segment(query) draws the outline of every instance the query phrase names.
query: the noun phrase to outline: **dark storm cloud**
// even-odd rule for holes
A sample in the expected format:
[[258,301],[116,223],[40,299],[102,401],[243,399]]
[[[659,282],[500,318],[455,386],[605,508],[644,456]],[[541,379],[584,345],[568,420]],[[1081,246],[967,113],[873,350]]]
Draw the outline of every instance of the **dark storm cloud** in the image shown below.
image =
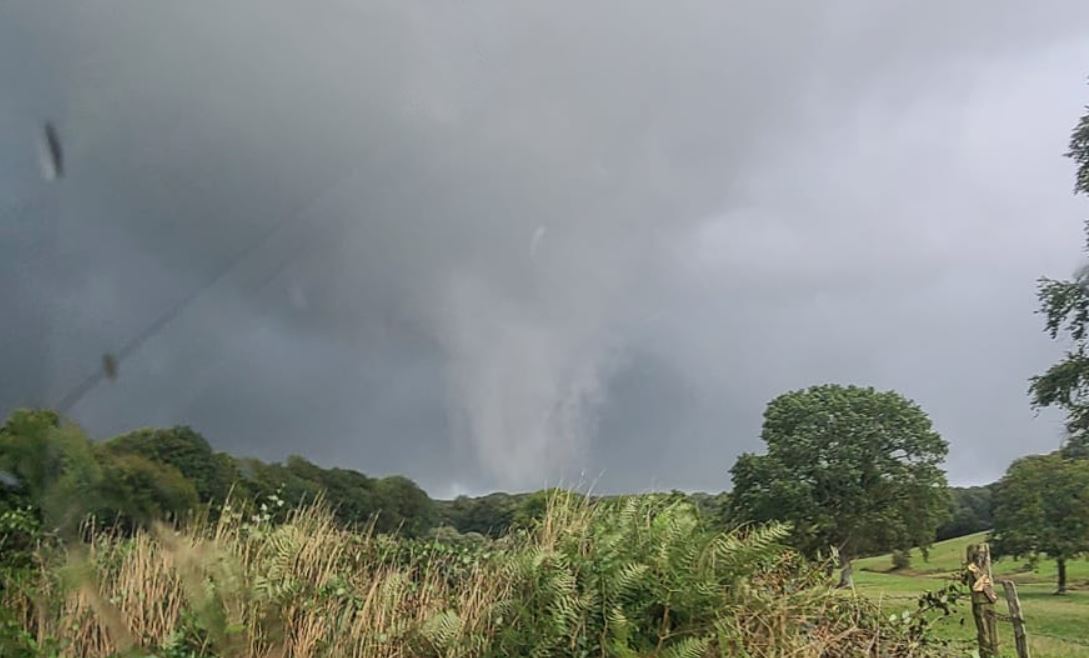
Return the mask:
[[[229,451],[278,459],[291,452],[373,473],[405,472],[439,495],[585,478],[604,488],[722,487],[736,453],[757,448],[762,405],[782,390],[830,380],[899,389],[923,404],[952,445],[950,475],[960,482],[992,479],[1013,456],[1057,443],[1055,419],[1034,420],[1024,394],[1027,379],[1056,355],[1033,317],[1033,280],[1041,274],[1064,275],[1077,264],[1080,204],[1069,195],[1071,168],[1057,156],[1085,95],[1088,5],[1071,0],[1039,4],[969,2],[952,8],[916,3],[479,3],[375,2],[162,5],[10,2],[0,12],[0,146],[5,210],[1,294],[20,319],[3,328],[3,406],[55,401],[128,339],[207,282],[240,252],[247,256],[122,364],[119,381],[94,388],[72,413],[99,436],[144,424],[189,423]],[[42,117],[54,117],[66,146],[66,178],[51,185],[29,176]]]

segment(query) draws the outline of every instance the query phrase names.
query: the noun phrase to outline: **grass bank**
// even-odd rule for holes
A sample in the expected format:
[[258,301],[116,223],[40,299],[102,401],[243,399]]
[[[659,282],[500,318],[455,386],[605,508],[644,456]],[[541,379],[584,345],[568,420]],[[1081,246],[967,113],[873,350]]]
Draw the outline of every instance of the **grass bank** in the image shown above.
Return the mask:
[[[1054,560],[1042,560],[1033,569],[1022,560],[1002,559],[994,563],[995,578],[1009,578],[1016,583],[1023,605],[1033,655],[1039,658],[1089,658],[1089,561],[1082,560],[1067,562],[1069,594],[1056,597],[1057,568]],[[915,600],[923,591],[940,589],[962,565],[968,544],[986,542],[986,532],[935,543],[926,562],[916,550],[912,552],[911,568],[893,572],[890,554],[859,560],[855,563],[857,590],[891,613],[913,608]],[[975,633],[969,606],[966,601],[958,609],[959,614],[936,623],[935,630],[940,636],[956,641],[962,646],[971,646]],[[1001,623],[999,629],[1003,651],[1012,656],[1012,630],[1008,623]],[[999,610],[1006,613],[1004,599],[999,599]]]

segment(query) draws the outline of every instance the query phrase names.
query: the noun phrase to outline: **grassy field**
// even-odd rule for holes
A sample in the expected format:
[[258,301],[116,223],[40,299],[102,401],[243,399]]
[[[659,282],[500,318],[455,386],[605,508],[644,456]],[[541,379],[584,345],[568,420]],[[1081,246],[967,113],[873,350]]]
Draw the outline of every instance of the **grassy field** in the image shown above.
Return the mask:
[[[1067,563],[1069,593],[1065,596],[1055,596],[1056,582],[1056,565],[1054,561],[1041,561],[1033,571],[1022,561],[1005,559],[995,562],[995,578],[1007,578],[1016,582],[1026,618],[1031,650],[1035,658],[1066,657],[1089,658],[1089,561],[1083,560]],[[940,589],[961,566],[967,544],[984,542],[985,532],[937,543],[933,546],[928,560],[924,561],[918,551],[913,551],[911,569],[891,571],[892,563],[889,554],[855,561],[856,590],[882,603],[882,607],[892,612],[914,608],[916,597],[925,591]],[[970,646],[976,637],[969,606],[967,602],[961,605],[961,614],[940,621],[936,630],[943,636]],[[1007,623],[1000,623],[999,629],[1003,655],[1012,655],[1012,627]],[[1006,613],[1004,599],[1000,598],[998,608],[1000,613]]]

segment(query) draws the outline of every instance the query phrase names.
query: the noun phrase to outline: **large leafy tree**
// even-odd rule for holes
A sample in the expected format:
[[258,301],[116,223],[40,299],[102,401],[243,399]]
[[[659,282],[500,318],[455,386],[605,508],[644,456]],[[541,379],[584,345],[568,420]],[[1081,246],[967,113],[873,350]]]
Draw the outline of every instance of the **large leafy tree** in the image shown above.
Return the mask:
[[0,469],[11,482],[9,486],[17,492],[23,504],[31,505],[42,520],[45,529],[65,535],[75,534],[88,512],[104,505],[101,487],[103,474],[93,446],[76,426],[63,424],[58,414],[45,410],[17,409],[0,428]]
[[98,492],[99,507],[90,511],[103,523],[117,523],[127,531],[157,520],[181,520],[198,505],[198,495],[195,485],[174,467],[168,464],[158,463],[136,454],[115,454],[105,451],[99,451],[98,459],[103,477],[97,488]]
[[326,503],[331,506],[338,520],[347,525],[360,525],[370,522],[378,510],[375,489],[375,480],[353,470],[336,468],[324,469],[298,456],[292,456],[287,461],[285,467],[292,474],[298,477],[317,484]]
[[127,454],[138,455],[150,461],[174,467],[193,483],[201,500],[207,502],[222,503],[227,497],[232,487],[241,476],[232,459],[221,453],[216,453],[204,437],[186,425],[162,429],[147,428],[133,431],[109,440],[104,444],[106,449],[115,454]]
[[247,501],[263,501],[274,495],[286,501],[288,508],[280,510],[279,515],[284,516],[291,509],[308,505],[322,499],[323,493],[320,483],[299,475],[297,470],[293,471],[288,466],[278,463],[265,463],[255,458],[244,458],[235,460],[242,478],[237,486],[235,496]]
[[894,391],[882,392],[854,386],[824,385],[783,394],[769,403],[764,416],[762,438],[768,447],[766,455],[743,454],[731,470],[733,479],[732,510],[735,519],[762,522],[774,520],[789,521],[793,526],[793,541],[799,549],[811,554],[835,548],[841,558],[841,586],[851,585],[851,558],[867,553],[918,546],[925,550],[932,543],[937,526],[948,517],[949,502],[945,475],[940,466],[947,452],[947,443],[933,430],[931,422],[921,408]]
[[[1065,356],[1042,375],[1033,378],[1030,389],[1033,404],[1037,407],[1059,407],[1067,413],[1068,440],[1063,449],[1067,456],[1089,458],[1089,266],[1067,280],[1041,278],[1038,293],[1047,332],[1056,340],[1062,336],[1070,340],[1071,345]],[[1089,113],[1083,115],[1073,130],[1067,155],[1075,161],[1077,167],[1074,191],[1078,194],[1089,195]],[[1089,222],[1085,228],[1089,236]],[[1089,241],[1085,247],[1089,252]]]
[[89,514],[108,524],[119,520],[127,529],[164,517],[180,518],[197,504],[197,493],[193,484],[171,465],[153,461],[136,454],[116,452],[91,442],[77,426],[63,423],[54,412],[39,410],[16,410],[0,428],[0,470],[8,474],[23,504],[31,506],[47,529],[72,537]]
[[402,476],[389,476],[375,481],[375,497],[377,502],[378,512],[376,519],[376,529],[381,532],[399,531],[406,536],[413,537],[423,536],[434,526],[437,519],[437,513],[434,503],[420,487],[410,479]]
[[1058,561],[1058,594],[1066,592],[1066,561],[1089,553],[1089,460],[1064,458],[1061,454],[1054,453],[1049,455],[1035,455],[1016,460],[994,489],[994,530],[991,540],[995,555],[1026,556],[1034,560],[1044,555]]

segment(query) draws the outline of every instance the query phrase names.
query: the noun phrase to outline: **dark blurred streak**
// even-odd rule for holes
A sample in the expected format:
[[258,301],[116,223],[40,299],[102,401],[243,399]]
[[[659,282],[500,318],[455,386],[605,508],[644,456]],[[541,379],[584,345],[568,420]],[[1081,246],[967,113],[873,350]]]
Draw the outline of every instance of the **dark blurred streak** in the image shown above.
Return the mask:
[[50,166],[50,170],[47,174],[47,179],[58,179],[64,177],[64,160],[63,151],[59,135],[53,123],[47,120],[44,126],[45,145],[47,150],[48,163]]
[[108,353],[103,355],[103,370],[106,376],[111,380],[116,379],[118,368],[117,358],[113,355]]
[[[56,410],[66,415],[86,395],[105,379],[114,380],[122,361],[174,321],[192,304],[207,291],[218,284],[285,230],[295,225],[313,221],[313,217],[307,218],[307,214],[325,198],[354,176],[354,171],[308,200],[274,224],[256,240],[248,244],[237,252],[202,285],[177,302],[141,332],[125,343],[116,353],[103,355],[103,367],[90,374],[56,403]],[[312,238],[293,251],[261,282],[259,288],[263,289],[279,276],[295,259],[315,242]]]

